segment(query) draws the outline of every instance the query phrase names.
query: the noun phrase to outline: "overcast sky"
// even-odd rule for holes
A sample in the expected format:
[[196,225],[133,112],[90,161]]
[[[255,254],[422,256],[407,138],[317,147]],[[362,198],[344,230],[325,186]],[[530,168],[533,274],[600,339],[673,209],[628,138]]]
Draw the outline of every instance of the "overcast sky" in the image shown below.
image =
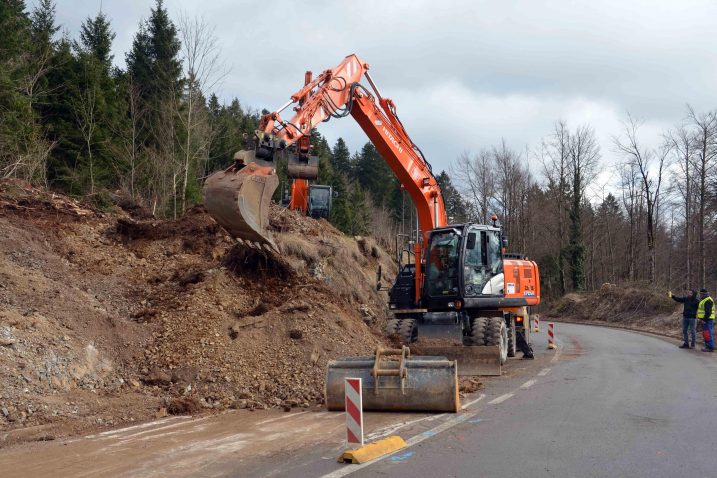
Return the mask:
[[[217,92],[225,102],[237,96],[245,107],[275,109],[303,84],[304,70],[322,71],[339,63],[346,54],[355,53],[370,64],[372,75],[384,96],[393,98],[406,129],[437,169],[445,169],[463,151],[475,152],[498,142],[502,136],[515,149],[535,148],[561,117],[573,127],[587,122],[595,127],[607,165],[616,161],[611,138],[619,132],[627,112],[644,121],[644,139],[657,142],[660,132],[683,119],[687,102],[700,111],[717,108],[717,2],[696,0],[650,1],[525,1],[319,0],[315,1],[165,0],[171,15],[176,18],[180,12],[201,16],[213,26],[222,48],[222,55],[231,72]],[[115,62],[122,65],[140,20],[148,17],[153,0],[57,0],[57,19],[74,38],[83,19],[103,8],[117,35],[114,45]],[[321,130],[332,144],[341,135],[355,151],[368,139],[350,117],[325,123]]]

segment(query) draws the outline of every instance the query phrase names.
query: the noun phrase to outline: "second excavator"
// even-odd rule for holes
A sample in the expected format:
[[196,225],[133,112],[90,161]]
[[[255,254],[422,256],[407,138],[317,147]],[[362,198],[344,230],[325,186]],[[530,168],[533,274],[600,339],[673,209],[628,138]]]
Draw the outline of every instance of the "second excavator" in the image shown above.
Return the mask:
[[[315,78],[308,71],[303,86],[279,109],[262,117],[255,147],[237,154],[234,165],[209,177],[204,188],[205,205],[212,216],[232,234],[254,247],[275,248],[274,240],[266,229],[270,197],[278,184],[275,165],[280,154],[288,154],[289,177],[296,178],[291,192],[304,200],[310,178],[315,178],[319,163],[310,146],[311,130],[332,118],[353,117],[411,197],[417,211],[418,229],[416,239],[389,292],[389,320],[386,332],[402,344],[411,344],[423,337],[454,337],[456,341],[439,347],[421,339],[418,345],[423,356],[412,356],[407,348],[378,351],[375,357],[341,359],[330,362],[327,375],[326,400],[330,409],[343,407],[343,377],[363,377],[363,386],[371,398],[365,401],[366,407],[382,410],[425,410],[458,411],[457,375],[500,374],[501,365],[515,353],[518,338],[530,343],[529,308],[541,301],[537,263],[506,252],[507,240],[495,217],[492,224],[449,224],[441,191],[429,163],[406,131],[397,114],[394,102],[382,95],[369,73],[369,65],[354,54],[346,57],[337,67],[325,70]],[[282,119],[281,112],[294,105],[291,119]],[[387,354],[394,354],[399,359],[387,360]],[[365,78],[369,88],[360,82]],[[377,288],[382,275],[379,270]]]

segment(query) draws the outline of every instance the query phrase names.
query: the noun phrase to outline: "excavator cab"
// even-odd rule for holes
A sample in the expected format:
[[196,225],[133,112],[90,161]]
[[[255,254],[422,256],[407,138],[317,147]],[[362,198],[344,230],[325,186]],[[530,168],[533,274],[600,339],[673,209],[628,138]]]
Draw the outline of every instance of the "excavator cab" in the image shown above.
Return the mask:
[[424,284],[423,299],[428,308],[435,311],[444,310],[456,310],[457,300],[460,305],[471,299],[488,299],[503,296],[503,266],[501,229],[497,227],[473,224],[466,224],[432,231],[429,241],[426,260],[427,268]]
[[[434,229],[430,234],[422,266],[424,273],[420,299],[416,304],[414,283],[415,267],[403,267],[389,293],[389,309],[393,317],[389,320],[387,332],[403,343],[412,343],[422,337],[417,350],[423,354],[444,356],[459,361],[459,375],[500,375],[502,363],[515,354],[517,333],[523,333],[529,342],[529,332],[527,307],[539,303],[539,289],[537,267],[534,262],[525,260],[520,255],[504,254],[505,238],[500,227],[493,225],[463,224]],[[446,339],[453,339],[458,346],[432,345],[436,343],[445,344]]]
[[330,218],[333,196],[333,188],[329,185],[321,185],[313,184],[309,186],[309,193],[308,212],[309,216],[316,219],[323,218],[328,220]]

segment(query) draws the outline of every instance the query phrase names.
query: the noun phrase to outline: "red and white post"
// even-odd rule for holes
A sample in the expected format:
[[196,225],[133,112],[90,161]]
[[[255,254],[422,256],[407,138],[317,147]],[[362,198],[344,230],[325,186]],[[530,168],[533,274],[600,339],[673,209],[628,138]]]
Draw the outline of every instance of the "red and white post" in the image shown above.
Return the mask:
[[347,441],[350,446],[364,446],[363,431],[363,419],[361,383],[363,381],[359,378],[345,378],[345,404],[347,432]]
[[540,332],[539,325],[540,320],[538,315],[534,315],[536,316],[533,316],[533,326],[534,324],[533,332]]
[[555,349],[557,348],[555,344],[554,335],[554,323],[550,322],[549,324],[548,322],[548,349]]

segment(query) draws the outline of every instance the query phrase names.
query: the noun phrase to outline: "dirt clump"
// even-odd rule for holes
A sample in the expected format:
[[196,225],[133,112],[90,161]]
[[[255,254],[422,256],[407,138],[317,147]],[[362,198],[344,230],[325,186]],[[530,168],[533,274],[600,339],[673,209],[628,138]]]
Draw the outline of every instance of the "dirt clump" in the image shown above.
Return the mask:
[[344,355],[369,355],[382,340],[385,323],[385,296],[374,290],[375,272],[380,264],[387,276],[396,272],[389,255],[366,238],[368,249],[322,220],[314,220],[275,205],[271,209],[271,228],[281,254],[241,247],[198,206],[176,221],[159,220],[127,205],[105,213],[74,199],[38,190],[19,182],[0,182],[0,446],[10,443],[13,429],[42,425],[44,432],[58,437],[154,418],[160,413],[177,414],[219,410],[300,407],[321,403],[326,361]]

